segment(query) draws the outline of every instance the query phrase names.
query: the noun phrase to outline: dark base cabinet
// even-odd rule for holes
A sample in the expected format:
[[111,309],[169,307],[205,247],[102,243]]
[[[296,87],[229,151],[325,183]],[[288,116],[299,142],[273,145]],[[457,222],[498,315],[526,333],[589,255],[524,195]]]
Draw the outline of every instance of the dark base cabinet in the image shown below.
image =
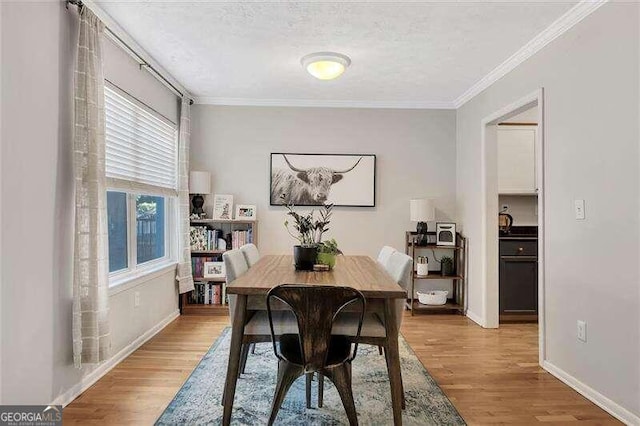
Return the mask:
[[501,242],[500,250],[499,281],[500,296],[499,307],[500,321],[537,321],[538,305],[538,276],[537,241],[528,241],[517,244],[510,240],[508,245]]

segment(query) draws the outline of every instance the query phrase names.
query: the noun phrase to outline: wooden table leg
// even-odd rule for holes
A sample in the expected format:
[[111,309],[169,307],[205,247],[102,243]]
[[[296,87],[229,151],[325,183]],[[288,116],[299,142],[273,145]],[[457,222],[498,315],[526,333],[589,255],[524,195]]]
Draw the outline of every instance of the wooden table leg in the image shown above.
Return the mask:
[[402,425],[402,394],[401,375],[399,351],[398,341],[399,335],[399,331],[395,313],[396,309],[396,304],[394,299],[385,299],[385,306],[384,310],[386,334],[386,338],[387,342],[385,350],[387,351],[388,363],[388,372],[390,384],[394,424],[396,426]]
[[236,305],[233,319],[232,320],[232,333],[230,347],[229,360],[225,385],[224,396],[223,425],[228,426],[230,423],[237,381],[240,366],[242,345],[246,313],[247,295],[237,295]]

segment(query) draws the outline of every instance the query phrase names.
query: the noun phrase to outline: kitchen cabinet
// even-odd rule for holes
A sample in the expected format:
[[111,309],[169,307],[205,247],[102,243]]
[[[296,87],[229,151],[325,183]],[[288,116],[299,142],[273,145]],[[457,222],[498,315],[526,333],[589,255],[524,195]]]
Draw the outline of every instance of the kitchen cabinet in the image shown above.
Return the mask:
[[527,239],[519,240],[500,240],[499,288],[499,311],[501,320],[523,318],[527,315],[529,320],[536,320],[538,308],[538,276],[537,239]]
[[498,167],[498,193],[503,194],[536,194],[537,190],[536,167],[536,138],[537,126],[530,126],[522,125],[514,126],[499,125],[497,131]]

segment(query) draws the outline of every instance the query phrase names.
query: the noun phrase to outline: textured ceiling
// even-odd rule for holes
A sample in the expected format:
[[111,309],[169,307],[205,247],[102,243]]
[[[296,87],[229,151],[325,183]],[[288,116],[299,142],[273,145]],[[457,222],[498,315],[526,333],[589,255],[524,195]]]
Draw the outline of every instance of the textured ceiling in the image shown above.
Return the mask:
[[[103,0],[96,2],[148,52],[196,97],[207,97],[260,100],[388,102],[417,102],[450,103],[572,7],[577,2],[455,2],[388,2],[384,3],[348,2],[268,2],[144,1],[117,1]],[[300,57],[316,51],[334,51],[349,55],[353,64],[342,77],[333,81],[319,81],[307,74],[300,65]]]

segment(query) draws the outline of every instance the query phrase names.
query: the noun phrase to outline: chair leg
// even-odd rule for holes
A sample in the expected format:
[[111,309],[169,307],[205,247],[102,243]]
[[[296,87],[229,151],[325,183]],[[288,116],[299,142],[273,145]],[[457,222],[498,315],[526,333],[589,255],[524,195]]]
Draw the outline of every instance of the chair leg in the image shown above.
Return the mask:
[[334,384],[340,396],[348,418],[349,420],[350,426],[358,426],[357,414],[353,397],[351,375],[351,362],[346,362],[343,364],[332,368],[326,371]]
[[378,345],[379,355],[383,355],[383,347],[380,345]]
[[255,354],[256,343],[252,343],[251,346],[251,353],[252,355]]
[[241,354],[241,360],[239,372],[239,375],[245,373],[245,369],[248,356],[250,347],[250,344],[243,344]]
[[[401,399],[401,406],[403,410],[406,409],[406,405],[404,387],[403,382],[402,375],[400,375]],[[387,369],[389,372],[389,359],[387,355],[387,351],[385,349],[384,353],[385,355],[385,360],[387,365]]]
[[324,382],[324,376],[320,373],[318,373],[318,407],[321,408],[323,407],[323,402]]
[[308,409],[312,408],[311,405],[311,393],[313,377],[314,373],[305,373],[305,378],[306,384],[305,382],[306,388],[306,405]]
[[276,418],[280,407],[289,389],[296,379],[304,373],[303,368],[281,360],[278,363],[278,376],[276,388],[272,405],[270,417],[268,422],[268,426],[272,425]]

